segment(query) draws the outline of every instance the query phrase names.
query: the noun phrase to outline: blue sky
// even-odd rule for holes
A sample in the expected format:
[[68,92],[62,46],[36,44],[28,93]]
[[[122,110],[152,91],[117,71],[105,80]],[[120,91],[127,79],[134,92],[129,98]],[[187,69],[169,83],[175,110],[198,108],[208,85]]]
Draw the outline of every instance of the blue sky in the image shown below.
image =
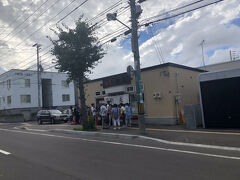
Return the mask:
[[[139,32],[139,46],[159,33],[162,33],[160,32],[176,22],[180,17],[182,17],[184,16],[180,16],[176,18],[175,18],[165,21],[163,21],[156,23],[152,26],[153,25],[148,26],[145,30]],[[130,52],[131,50],[131,35],[126,36],[123,40],[121,40],[120,44],[126,52]],[[230,45],[224,45],[226,46],[221,46],[217,48],[213,49],[206,50],[205,53],[208,57],[211,57],[214,53],[215,51],[220,50],[227,50],[231,48],[240,48],[238,47],[234,47]],[[230,26],[234,24],[235,25],[240,27],[240,18],[235,18],[228,24],[226,24],[226,26]],[[175,53],[175,58],[181,54],[182,53],[177,53],[176,55]],[[188,16],[189,16],[193,13],[190,13],[184,17]]]
[[240,17],[238,18],[234,18],[236,19],[232,20],[231,24],[232,24],[236,25],[240,27]]
[[[177,20],[177,18],[174,18],[166,21],[162,21],[154,24],[155,25],[150,25],[143,30],[141,31],[140,29],[139,34],[139,46],[140,46],[145,42],[150,39],[154,36],[161,32],[161,30],[165,29],[176,22]],[[127,37],[122,40],[121,40],[120,44],[123,48],[123,49],[127,51],[131,51],[131,35],[128,35]],[[178,19],[180,18],[179,16]]]

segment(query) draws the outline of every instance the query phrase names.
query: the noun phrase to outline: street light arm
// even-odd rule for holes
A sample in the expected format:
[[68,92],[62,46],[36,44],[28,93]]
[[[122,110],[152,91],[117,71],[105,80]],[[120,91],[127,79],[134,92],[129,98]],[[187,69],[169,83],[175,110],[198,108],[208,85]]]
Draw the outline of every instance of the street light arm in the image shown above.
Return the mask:
[[116,20],[117,21],[126,27],[130,30],[131,30],[131,28],[119,20],[117,18],[117,13],[108,13],[106,16],[108,21],[112,21]]
[[117,21],[126,27],[130,30],[131,30],[131,28],[116,18]]

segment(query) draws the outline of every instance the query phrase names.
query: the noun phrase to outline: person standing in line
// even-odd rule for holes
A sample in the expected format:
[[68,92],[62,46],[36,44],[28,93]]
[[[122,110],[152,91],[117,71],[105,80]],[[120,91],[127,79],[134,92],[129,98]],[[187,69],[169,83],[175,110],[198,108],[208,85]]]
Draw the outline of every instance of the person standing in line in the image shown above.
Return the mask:
[[69,118],[69,124],[72,124],[73,120],[73,108],[74,107],[70,106],[69,113],[70,117]]
[[102,104],[100,108],[100,113],[102,124],[102,128],[106,127],[104,125],[104,124],[106,120],[107,113],[107,109],[105,105],[106,104]]
[[132,111],[131,107],[128,102],[125,107],[125,113],[126,111],[125,118],[126,126],[132,127],[131,126]]
[[112,118],[113,120],[114,130],[116,130],[117,126],[119,130],[120,128],[120,110],[116,104],[114,104],[112,109],[111,112]]
[[94,103],[92,103],[91,106],[91,113],[94,119],[95,125],[97,125],[96,120],[96,109]]
[[107,117],[109,125],[110,128],[111,126],[112,119],[111,115],[112,105],[111,106],[110,102],[108,102],[107,107]]
[[79,114],[77,106],[77,104],[74,109],[73,116],[74,114],[74,125],[78,124],[79,122]]
[[125,120],[125,105],[123,104],[122,103],[120,109],[121,107],[120,111],[121,109],[121,118],[123,123],[123,127],[126,123]]

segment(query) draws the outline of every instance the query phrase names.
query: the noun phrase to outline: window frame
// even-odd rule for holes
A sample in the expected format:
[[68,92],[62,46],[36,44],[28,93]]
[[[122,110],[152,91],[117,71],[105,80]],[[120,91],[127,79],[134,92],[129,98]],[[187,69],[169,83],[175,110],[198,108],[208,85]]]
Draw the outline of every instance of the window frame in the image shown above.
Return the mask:
[[[31,86],[31,80],[29,79],[24,79],[24,87],[26,88],[30,88]],[[30,82],[27,82],[28,81]]]
[[[69,102],[70,100],[70,94],[62,94],[62,102]],[[67,97],[68,97],[68,98],[67,99]]]
[[[20,103],[23,104],[30,104],[31,102],[31,95],[29,94],[24,94],[20,95]],[[29,97],[29,98],[28,99],[28,97]],[[22,101],[23,100],[25,101]]]
[[12,101],[11,100],[11,96],[7,96],[7,104],[10,105]]

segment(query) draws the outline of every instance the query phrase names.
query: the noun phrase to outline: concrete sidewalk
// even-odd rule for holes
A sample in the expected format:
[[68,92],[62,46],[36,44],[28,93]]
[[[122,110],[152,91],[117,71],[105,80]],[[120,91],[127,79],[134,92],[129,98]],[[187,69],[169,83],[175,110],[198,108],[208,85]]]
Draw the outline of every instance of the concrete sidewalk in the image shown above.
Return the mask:
[[[215,130],[206,129],[188,130],[184,128],[184,126],[179,125],[177,126],[163,126],[156,128],[146,128],[146,133],[144,136],[146,137],[175,142],[190,143],[199,144],[234,147],[240,147],[240,130],[219,130],[215,129]],[[123,127],[119,130],[113,130],[112,128],[108,129],[102,129],[99,125],[97,132],[76,131],[72,129],[76,128],[80,129],[81,125],[57,124],[54,125],[50,124],[38,125],[35,123],[26,123],[21,126],[28,130],[42,131],[57,132],[72,134],[79,134],[96,136],[113,137],[118,137],[123,136],[123,138],[129,137],[130,138],[143,137],[139,133],[138,128]]]

